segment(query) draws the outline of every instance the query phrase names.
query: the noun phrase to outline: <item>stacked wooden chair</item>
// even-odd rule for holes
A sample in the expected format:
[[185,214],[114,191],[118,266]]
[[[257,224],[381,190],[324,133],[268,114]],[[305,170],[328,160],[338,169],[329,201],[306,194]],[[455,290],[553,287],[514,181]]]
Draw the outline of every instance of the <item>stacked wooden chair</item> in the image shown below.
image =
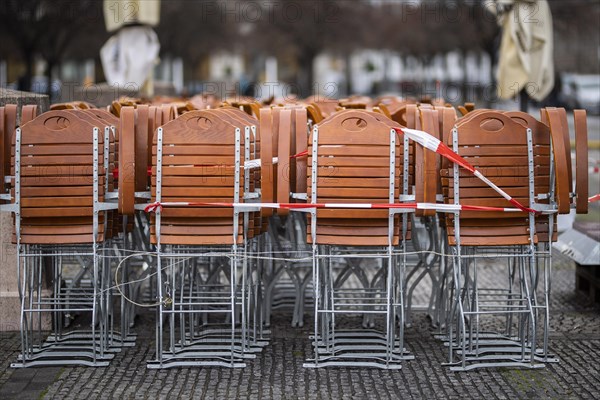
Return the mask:
[[[407,326],[411,326],[414,292],[424,278],[428,278],[431,283],[431,292],[428,305],[419,305],[419,309],[425,307],[435,326],[437,323],[434,314],[437,310],[437,295],[440,291],[439,286],[441,242],[436,210],[431,209],[415,210],[411,217],[412,233],[408,251],[416,254],[408,259],[407,265],[406,284],[407,301],[406,322]],[[440,190],[440,156],[411,141],[410,145],[414,152],[414,196],[410,199],[418,203],[435,204],[439,198]],[[430,134],[438,140],[441,136],[441,118],[442,110],[435,109],[429,104],[405,104],[403,117],[407,128],[422,130]]]
[[[262,167],[261,198],[263,203],[275,202],[280,203],[306,203],[306,167],[309,120],[306,105],[293,104],[283,107],[264,108],[260,110]],[[311,282],[310,263],[305,261],[291,262],[294,258],[303,259],[302,254],[309,257],[310,251],[306,245],[306,221],[302,213],[291,212],[287,209],[263,209],[263,226],[268,232],[265,243],[269,251],[282,261],[268,262],[264,269],[265,289],[264,314],[266,326],[270,325],[270,319],[273,308],[292,308],[292,326],[303,326],[306,299],[310,297],[311,288],[309,286]]]
[[[411,357],[404,348],[403,333],[403,318],[404,308],[402,252],[408,229],[408,218],[394,209],[312,209],[309,215],[309,231],[307,240],[313,247],[313,282],[315,295],[313,348],[315,356],[304,365],[310,367],[319,367],[335,365],[367,366],[394,369],[401,368],[402,361]],[[316,126],[310,136],[308,152],[309,156],[308,199],[310,203],[398,203],[401,194],[408,194],[408,176],[412,174],[406,143],[393,128],[400,126],[379,114],[360,110],[345,110],[337,113]],[[344,286],[344,277],[335,273],[335,260],[378,256],[382,258],[373,271],[362,271],[369,283],[368,287],[357,288]],[[366,314],[380,316],[375,322],[382,324],[379,329],[342,330],[335,325],[339,314]]]
[[[572,192],[570,172],[570,153],[567,149],[566,115],[562,110],[544,110],[549,126],[523,113],[486,110],[471,111],[457,121],[447,141],[449,146],[512,198],[511,203],[482,180],[456,165],[448,165],[442,171],[444,201],[448,204],[504,208],[523,207],[512,212],[502,211],[464,211],[447,214],[445,220],[446,236],[453,268],[452,287],[448,288],[452,293],[453,304],[449,312],[447,344],[449,349],[449,362],[454,370],[467,370],[484,367],[513,366],[534,368],[543,367],[543,363],[557,361],[548,351],[550,268],[550,246],[555,237],[555,213],[569,213],[573,199],[585,197]],[[477,281],[477,269],[485,267],[488,258],[505,261],[506,272],[493,287],[486,287]],[[504,316],[507,320],[502,330],[485,330],[484,320],[491,316]],[[580,150],[587,154],[587,134],[583,134],[585,117],[578,111],[576,125],[579,131]],[[578,187],[587,186],[587,172],[581,168]]]
[[248,122],[243,116],[231,110],[191,111],[157,129],[153,138],[151,192],[152,202],[156,204],[155,214],[151,217],[151,243],[156,246],[157,268],[157,292],[158,298],[156,359],[147,365],[153,369],[187,365],[204,365],[242,367],[246,359],[253,358],[263,344],[250,327],[256,320],[250,310],[256,282],[252,282],[252,265],[244,256],[255,233],[255,217],[259,213],[241,205],[253,198],[255,173],[245,171],[244,165],[254,159],[255,141]]
[[[12,210],[15,214],[15,234],[13,239],[17,246],[17,265],[22,303],[21,314],[21,353],[15,367],[71,364],[101,366],[114,356],[111,352],[114,337],[110,320],[110,269],[104,259],[107,244],[115,233],[110,212],[117,206],[106,201],[112,185],[110,174],[113,164],[111,153],[112,138],[106,125],[83,111],[64,110],[47,112],[35,118],[24,111],[24,120],[31,119],[15,131],[12,142],[11,196]],[[91,329],[83,331],[68,330],[68,319],[75,314],[84,314]],[[81,268],[70,283],[61,278],[66,268]],[[43,320],[47,321],[50,316],[53,331],[48,338],[42,331]],[[50,278],[53,288],[46,287],[43,280]]]
[[[8,106],[2,109],[2,131],[3,165],[7,192],[1,198],[12,203],[1,207],[15,214],[15,234],[13,240],[17,244],[20,292],[22,301],[21,320],[22,352],[15,367],[46,365],[83,365],[104,366],[121,347],[135,345],[135,337],[129,330],[133,317],[128,286],[120,284],[128,279],[126,266],[121,262],[131,243],[126,240],[133,226],[126,218],[133,213],[134,193],[134,137],[137,117],[132,108],[124,108],[120,119],[103,110],[92,108],[89,104],[70,103],[54,106],[55,110],[37,116],[36,106],[24,106],[21,111],[20,129],[15,130],[17,106]],[[114,306],[114,295],[118,290],[121,295],[121,322],[119,327]],[[89,329],[76,329],[72,322],[77,316]],[[121,272],[120,279],[113,279],[115,269]],[[44,331],[48,323],[51,327],[50,336]]]

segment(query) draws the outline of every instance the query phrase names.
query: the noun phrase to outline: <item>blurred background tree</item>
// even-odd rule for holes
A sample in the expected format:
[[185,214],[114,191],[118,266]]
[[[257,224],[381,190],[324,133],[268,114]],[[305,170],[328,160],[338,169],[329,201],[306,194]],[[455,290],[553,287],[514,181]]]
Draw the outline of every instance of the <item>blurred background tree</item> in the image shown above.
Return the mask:
[[[415,58],[425,69],[435,60],[451,52],[461,54],[459,63],[466,63],[468,54],[487,55],[495,63],[500,29],[484,6],[485,0],[317,0],[313,1],[281,0],[248,1],[243,0],[162,0],[161,5],[161,21],[156,29],[161,45],[161,57],[183,60],[185,81],[200,81],[208,79],[206,65],[211,56],[220,52],[236,53],[243,56],[249,81],[258,81],[263,73],[265,57],[276,57],[284,73],[280,74],[286,83],[294,84],[303,97],[313,91],[315,58],[326,52],[344,61],[346,92],[353,92],[350,59],[355,52],[367,49],[396,54],[400,59]],[[99,66],[99,49],[110,35],[105,32],[101,0],[3,0],[0,10],[0,59],[22,66],[21,86],[30,89],[36,60],[45,60],[45,73],[50,83],[53,69],[65,61],[93,59]],[[566,1],[550,1],[554,19],[556,70],[561,71],[598,74],[600,70],[598,23],[600,19],[600,3],[596,0],[570,0]],[[388,78],[390,66],[386,63],[381,90],[393,89]],[[469,82],[466,65],[461,65],[463,91]],[[96,79],[102,79],[101,68],[96,68]]]
[[40,56],[46,61],[46,75],[48,79],[46,89],[49,94],[51,90],[51,74],[53,67],[64,59],[69,54],[76,59],[80,55],[97,57],[101,45],[108,35],[103,34],[104,30],[102,16],[102,2],[93,0],[3,0],[0,10],[0,32],[3,38],[2,42],[6,41],[11,43],[12,48],[17,49],[20,58],[25,65],[25,73],[22,79],[22,87],[31,87],[34,72],[33,68],[36,54]]

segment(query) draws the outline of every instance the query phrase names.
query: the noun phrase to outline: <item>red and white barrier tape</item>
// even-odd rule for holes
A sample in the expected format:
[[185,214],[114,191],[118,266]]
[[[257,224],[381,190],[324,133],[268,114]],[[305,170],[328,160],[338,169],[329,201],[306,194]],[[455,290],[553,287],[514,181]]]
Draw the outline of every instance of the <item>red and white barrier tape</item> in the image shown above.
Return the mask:
[[305,150],[301,152],[294,155],[290,156],[290,158],[300,158],[308,156],[308,150]]
[[435,152],[446,158],[452,162],[462,167],[470,172],[498,193],[508,201],[520,210],[526,212],[539,214],[540,212],[523,205],[500,188],[488,179],[478,170],[462,157],[453,151],[438,139],[423,131],[406,128],[393,128],[400,134],[404,134],[410,139],[416,142],[427,149]]
[[[249,169],[261,168],[262,163],[261,159],[253,159],[255,160],[250,160],[245,162],[244,167],[244,169],[248,170]],[[308,152],[304,151],[294,155],[290,155],[290,159],[300,158],[303,157],[307,156]],[[273,157],[272,160],[272,164],[274,165],[278,164],[279,158],[277,157]]]
[[[261,159],[255,159],[247,161],[244,164],[244,169],[248,170],[249,169],[261,168],[262,164],[262,163]],[[272,160],[272,165],[274,165],[278,164],[278,157],[273,157]]]
[[244,208],[253,210],[257,208],[284,209],[292,210],[309,209],[410,209],[433,210],[440,212],[479,211],[498,212],[522,212],[522,210],[515,208],[489,207],[487,206],[462,205],[431,203],[313,203],[237,203],[215,202],[155,202],[145,206],[145,212],[151,213],[166,207],[190,207],[207,208],[211,207],[220,208],[237,208],[243,210]]
[[[433,210],[441,212],[477,211],[524,212],[538,214],[551,213],[555,211],[541,211],[526,207],[508,194],[492,182],[461,156],[457,154],[438,139],[423,131],[406,128],[393,128],[398,134],[402,134],[427,149],[437,153],[472,173],[476,177],[494,190],[517,208],[510,208],[464,205],[441,204],[433,203],[398,203],[388,204],[336,203],[263,203],[185,202],[156,202],[149,204],[145,207],[145,212],[155,212],[165,207],[222,207],[253,210],[257,208],[286,209],[292,210],[297,209],[372,209],[412,209]],[[255,168],[260,166],[260,160],[252,160],[245,168]],[[600,194],[588,198],[590,203],[600,201]],[[305,151],[289,157],[294,158],[305,156],[309,153]],[[277,163],[277,158],[273,158],[273,164]]]

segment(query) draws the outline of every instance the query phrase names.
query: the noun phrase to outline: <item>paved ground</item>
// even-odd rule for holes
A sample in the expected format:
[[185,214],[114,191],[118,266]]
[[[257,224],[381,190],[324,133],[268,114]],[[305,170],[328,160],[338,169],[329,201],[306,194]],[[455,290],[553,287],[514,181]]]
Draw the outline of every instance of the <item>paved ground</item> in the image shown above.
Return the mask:
[[434,331],[425,315],[416,314],[413,328],[407,330],[407,346],[417,359],[405,363],[401,371],[345,368],[313,370],[303,368],[302,363],[311,350],[308,336],[310,327],[299,329],[291,328],[289,316],[282,311],[275,315],[271,344],[245,369],[235,370],[212,368],[185,368],[166,370],[147,370],[144,361],[153,357],[153,314],[141,315],[136,328],[139,335],[136,347],[127,349],[118,355],[107,368],[64,367],[15,370],[8,367],[18,354],[19,341],[17,333],[2,334],[0,344],[0,399],[35,399],[166,398],[241,398],[293,399],[300,398],[328,399],[405,398],[480,398],[529,399],[550,398],[561,399],[600,399],[600,307],[589,304],[586,299],[574,293],[574,266],[567,260],[557,257],[553,274],[554,289],[552,298],[553,310],[551,348],[562,361],[540,370],[495,369],[463,373],[451,372],[440,364],[445,361],[445,352],[441,343],[433,338]]

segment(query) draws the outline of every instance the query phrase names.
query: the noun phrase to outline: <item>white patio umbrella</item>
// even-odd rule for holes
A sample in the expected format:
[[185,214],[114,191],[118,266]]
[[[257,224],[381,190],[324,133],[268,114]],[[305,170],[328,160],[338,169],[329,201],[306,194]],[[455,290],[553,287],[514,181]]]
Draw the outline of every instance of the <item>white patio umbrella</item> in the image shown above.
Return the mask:
[[111,37],[102,48],[100,54],[105,76],[109,84],[124,88],[126,87],[135,88],[139,90],[150,76],[159,54],[160,46],[157,35],[151,27],[143,26],[134,26],[121,29],[118,33]]
[[503,29],[497,76],[499,97],[503,99],[515,98],[523,89],[529,97],[540,102],[550,93],[554,86],[553,33],[552,17],[547,0],[495,0],[495,6],[490,10],[497,14],[499,24]]
[[109,32],[116,32],[106,43],[102,48],[100,54],[105,75],[109,84],[124,88],[134,88],[141,89],[147,95],[152,95],[152,71],[158,59],[160,47],[158,38],[152,27],[158,25],[160,18],[160,0],[104,0],[104,12],[106,27]]

